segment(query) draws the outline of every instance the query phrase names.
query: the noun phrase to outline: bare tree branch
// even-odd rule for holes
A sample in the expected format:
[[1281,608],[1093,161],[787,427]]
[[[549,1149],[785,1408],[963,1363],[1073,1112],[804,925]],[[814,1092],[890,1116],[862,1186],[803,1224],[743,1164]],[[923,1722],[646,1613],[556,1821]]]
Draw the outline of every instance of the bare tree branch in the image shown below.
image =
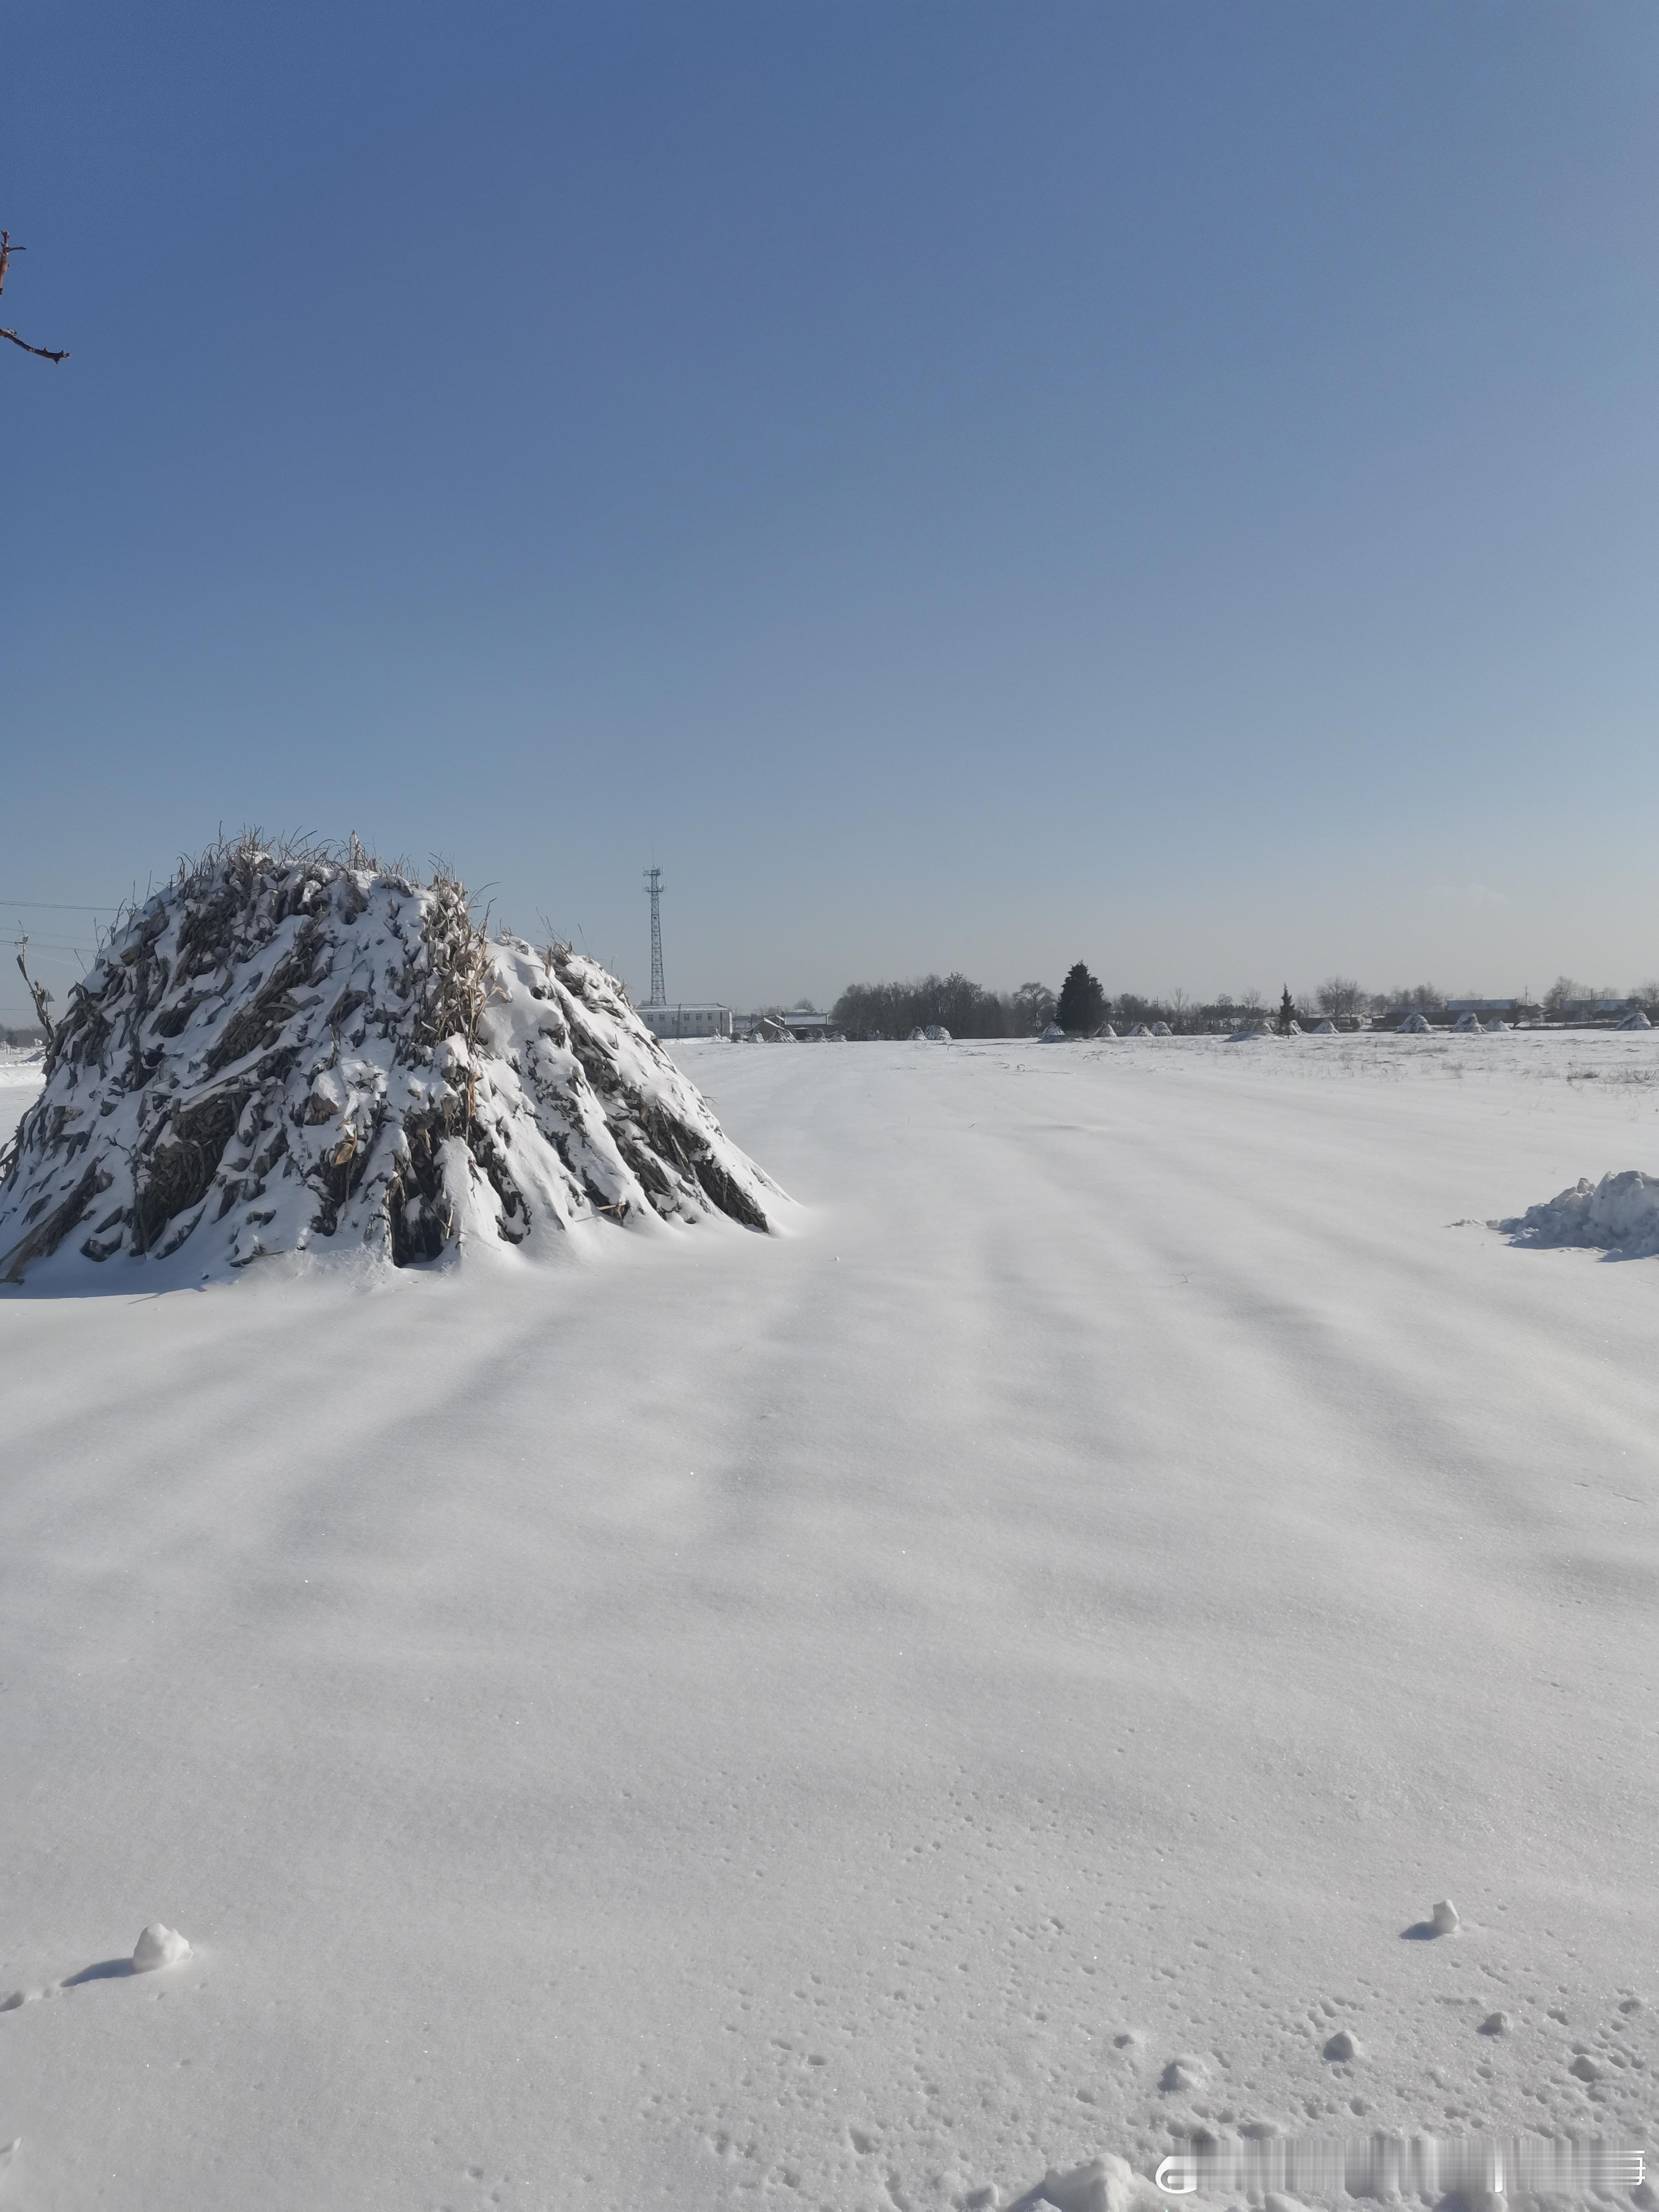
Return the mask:
[[0,328],[0,337],[9,340],[26,352],[55,362],[62,362],[69,357],[68,350],[55,351],[30,345],[11,330]]
[[[0,328],[0,336],[30,355],[59,363],[69,357],[67,349],[56,351],[34,346],[23,340],[15,331],[8,328]],[[0,230],[0,292],[3,292],[12,252],[27,249],[12,246],[9,231]]]

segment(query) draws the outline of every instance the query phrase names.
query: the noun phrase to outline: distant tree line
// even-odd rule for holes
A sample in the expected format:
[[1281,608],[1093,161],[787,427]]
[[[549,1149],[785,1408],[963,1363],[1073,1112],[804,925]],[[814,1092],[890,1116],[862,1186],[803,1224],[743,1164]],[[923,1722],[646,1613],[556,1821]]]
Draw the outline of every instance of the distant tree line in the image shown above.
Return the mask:
[[[1212,1031],[1266,1018],[1268,1008],[1261,992],[1198,1002],[1180,989],[1161,999],[1132,993],[1110,995],[1082,962],[1069,970],[1059,994],[1041,982],[1028,982],[1006,994],[990,990],[958,972],[943,977],[935,973],[910,981],[853,985],[844,991],[831,1010],[833,1024],[848,1039],[907,1037],[915,1029],[938,1025],[949,1030],[954,1037],[1034,1037],[1054,1023],[1071,1034],[1087,1036],[1109,1022],[1121,1030],[1163,1021],[1176,1034]],[[1357,987],[1338,981],[1335,1006],[1324,1005],[1331,987],[1322,987],[1317,1003],[1296,1001],[1298,1013],[1317,1020],[1320,1011],[1350,1015],[1370,1006]]]
[[[1162,997],[1107,992],[1082,962],[1068,972],[1058,994],[1042,983],[1028,982],[1006,994],[986,988],[958,972],[899,982],[853,985],[844,991],[830,1012],[834,1025],[849,1039],[907,1037],[915,1029],[941,1025],[957,1037],[1030,1038],[1055,1023],[1072,1035],[1089,1035],[1109,1022],[1121,1032],[1163,1022],[1176,1034],[1213,1034],[1268,1021],[1280,1028],[1292,1019],[1304,1028],[1327,1018],[1344,1026],[1395,1007],[1439,1008],[1447,995],[1430,981],[1399,987],[1386,994],[1369,994],[1352,978],[1333,974],[1309,994],[1284,990],[1275,1008],[1258,989],[1198,1001],[1179,988]],[[1558,1017],[1573,1003],[1626,996],[1659,1020],[1659,980],[1650,981],[1623,994],[1610,987],[1589,988],[1559,976],[1540,1001],[1545,1017]]]
[[908,1037],[915,1029],[941,1025],[957,1037],[1022,1037],[1037,1035],[1054,1020],[1056,1003],[1054,992],[1042,983],[1027,983],[1006,994],[986,988],[957,971],[944,977],[934,973],[910,981],[853,985],[842,994],[830,1012],[834,1024],[848,1039]]

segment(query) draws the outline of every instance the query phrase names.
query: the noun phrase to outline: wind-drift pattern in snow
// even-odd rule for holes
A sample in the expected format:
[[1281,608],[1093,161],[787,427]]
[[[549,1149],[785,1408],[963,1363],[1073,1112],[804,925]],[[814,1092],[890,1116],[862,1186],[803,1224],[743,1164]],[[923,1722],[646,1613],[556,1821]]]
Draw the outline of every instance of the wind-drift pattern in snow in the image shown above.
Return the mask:
[[1587,1246],[1618,1251],[1631,1258],[1659,1254],[1659,1179],[1633,1169],[1605,1175],[1595,1186],[1584,1177],[1549,1202],[1530,1207],[1524,1214],[1491,1224],[1510,1235],[1516,1243],[1547,1246]]
[[487,938],[472,924],[461,884],[443,877],[428,887],[362,854],[276,854],[247,839],[189,869],[134,915],[76,991],[47,1053],[44,1090],[19,1128],[0,1193],[0,1278],[11,1282],[54,1253],[64,1267],[173,1253],[189,1238],[207,1267],[290,1250],[362,1243],[402,1264],[434,1258],[471,1235],[533,1248],[582,1218],[691,1220],[717,1212],[763,1231],[773,1184],[726,1139],[706,1103],[642,1024],[613,977],[568,949]]

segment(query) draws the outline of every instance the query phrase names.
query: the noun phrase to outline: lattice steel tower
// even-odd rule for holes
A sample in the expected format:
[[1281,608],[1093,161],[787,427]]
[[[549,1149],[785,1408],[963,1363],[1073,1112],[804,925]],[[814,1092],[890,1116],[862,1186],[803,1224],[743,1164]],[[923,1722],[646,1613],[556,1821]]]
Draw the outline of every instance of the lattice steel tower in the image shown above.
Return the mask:
[[647,1004],[654,1008],[665,1006],[665,988],[664,978],[660,924],[659,902],[662,885],[660,867],[653,866],[645,872],[645,886],[651,902],[651,983]]

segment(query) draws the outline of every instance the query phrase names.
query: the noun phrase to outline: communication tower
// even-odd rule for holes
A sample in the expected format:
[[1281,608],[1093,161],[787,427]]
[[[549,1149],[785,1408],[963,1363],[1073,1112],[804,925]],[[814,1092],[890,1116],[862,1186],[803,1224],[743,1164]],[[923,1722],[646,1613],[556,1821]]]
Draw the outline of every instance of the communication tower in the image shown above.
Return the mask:
[[651,981],[647,1006],[660,1008],[666,1004],[662,953],[659,906],[662,870],[653,865],[645,872],[645,886],[650,899],[651,930]]

